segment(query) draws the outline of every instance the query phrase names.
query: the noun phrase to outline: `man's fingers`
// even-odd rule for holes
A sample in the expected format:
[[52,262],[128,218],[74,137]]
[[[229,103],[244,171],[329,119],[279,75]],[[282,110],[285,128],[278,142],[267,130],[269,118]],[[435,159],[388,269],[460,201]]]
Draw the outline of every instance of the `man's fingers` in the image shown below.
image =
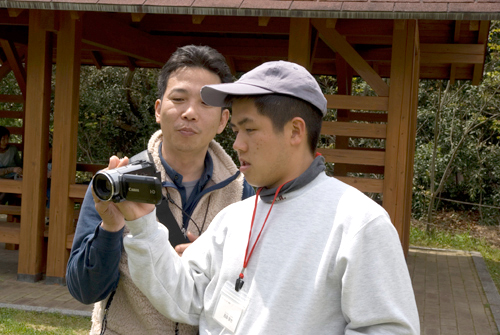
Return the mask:
[[119,163],[117,167],[120,167],[125,166],[129,164],[129,160],[128,157],[123,157],[125,158],[120,159]]
[[184,244],[180,244],[175,247],[175,251],[177,252],[179,256],[182,256],[183,252],[192,244],[190,243],[186,243]]
[[[180,244],[175,247],[175,251],[177,252],[179,256],[182,256],[183,252],[193,243],[186,243],[184,244]],[[187,238],[188,238],[190,242],[194,242],[198,237],[199,236],[196,236],[190,232],[187,232]]]
[[192,233],[191,232],[187,232],[187,237],[190,242],[194,242],[198,237],[199,236],[196,236]]
[[113,155],[114,156],[111,156],[109,160],[108,167],[107,169],[113,169],[117,167],[120,162],[120,160],[117,156]]

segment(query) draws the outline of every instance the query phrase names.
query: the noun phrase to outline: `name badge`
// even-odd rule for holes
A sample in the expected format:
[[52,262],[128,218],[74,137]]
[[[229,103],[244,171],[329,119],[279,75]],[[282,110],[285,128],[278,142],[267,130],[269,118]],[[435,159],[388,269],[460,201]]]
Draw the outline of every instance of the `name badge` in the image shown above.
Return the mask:
[[227,281],[223,287],[213,315],[214,319],[222,326],[233,333],[234,333],[236,329],[241,317],[248,305],[247,293],[242,291],[235,292],[234,284]]

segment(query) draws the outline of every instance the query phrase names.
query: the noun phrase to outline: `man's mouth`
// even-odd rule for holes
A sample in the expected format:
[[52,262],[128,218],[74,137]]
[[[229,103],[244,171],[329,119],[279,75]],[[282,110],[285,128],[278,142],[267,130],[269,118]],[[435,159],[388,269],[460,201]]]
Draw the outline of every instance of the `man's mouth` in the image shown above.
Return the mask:
[[250,163],[242,159],[240,159],[240,172],[242,172],[242,173],[246,171],[251,165]]
[[197,131],[192,128],[188,127],[183,127],[177,130],[184,135],[188,136],[192,135],[197,134]]

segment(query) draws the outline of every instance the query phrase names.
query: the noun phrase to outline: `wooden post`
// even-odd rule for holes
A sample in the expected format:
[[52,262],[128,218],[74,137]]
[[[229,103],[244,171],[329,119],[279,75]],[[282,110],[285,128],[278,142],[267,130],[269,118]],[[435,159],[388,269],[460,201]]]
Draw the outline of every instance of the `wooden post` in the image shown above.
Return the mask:
[[49,131],[49,121],[51,86],[52,46],[50,35],[42,26],[47,19],[47,12],[39,10],[30,10],[29,19],[28,53],[26,99],[25,122],[25,132],[23,158],[23,176],[20,239],[18,270],[18,280],[33,282],[40,280],[45,267],[44,238],[46,197],[47,147]]
[[288,60],[303,66],[310,71],[311,43],[311,28],[310,19],[304,18],[291,18],[290,21],[289,46],[288,53]]
[[73,19],[69,12],[62,12],[60,16],[60,28],[57,41],[57,59],[54,119],[53,159],[52,172],[50,222],[46,282],[64,284],[66,267],[69,253],[66,247],[66,241],[67,235],[73,232],[73,223],[74,203],[69,197],[69,186],[75,183],[77,138],[78,128],[79,100],[80,57],[82,24],[81,20]]
[[389,101],[386,148],[383,205],[388,212],[399,234],[404,251],[408,253],[409,243],[409,231],[410,225],[413,170],[415,143],[419,74],[419,48],[418,25],[416,20],[395,20],[394,25]]

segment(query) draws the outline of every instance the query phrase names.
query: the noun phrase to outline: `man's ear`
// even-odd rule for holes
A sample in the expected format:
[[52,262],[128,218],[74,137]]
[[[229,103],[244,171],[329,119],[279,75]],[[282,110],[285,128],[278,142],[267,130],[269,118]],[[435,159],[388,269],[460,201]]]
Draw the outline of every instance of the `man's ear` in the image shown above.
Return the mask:
[[221,115],[220,123],[218,128],[217,130],[217,134],[220,134],[225,128],[229,119],[230,113],[228,109],[223,109]]
[[305,122],[302,118],[298,117],[294,117],[290,122],[291,135],[290,140],[292,145],[298,145],[305,141],[306,141],[306,127]]
[[155,114],[156,122],[159,124],[161,120],[161,100],[159,99],[158,98],[155,102]]

